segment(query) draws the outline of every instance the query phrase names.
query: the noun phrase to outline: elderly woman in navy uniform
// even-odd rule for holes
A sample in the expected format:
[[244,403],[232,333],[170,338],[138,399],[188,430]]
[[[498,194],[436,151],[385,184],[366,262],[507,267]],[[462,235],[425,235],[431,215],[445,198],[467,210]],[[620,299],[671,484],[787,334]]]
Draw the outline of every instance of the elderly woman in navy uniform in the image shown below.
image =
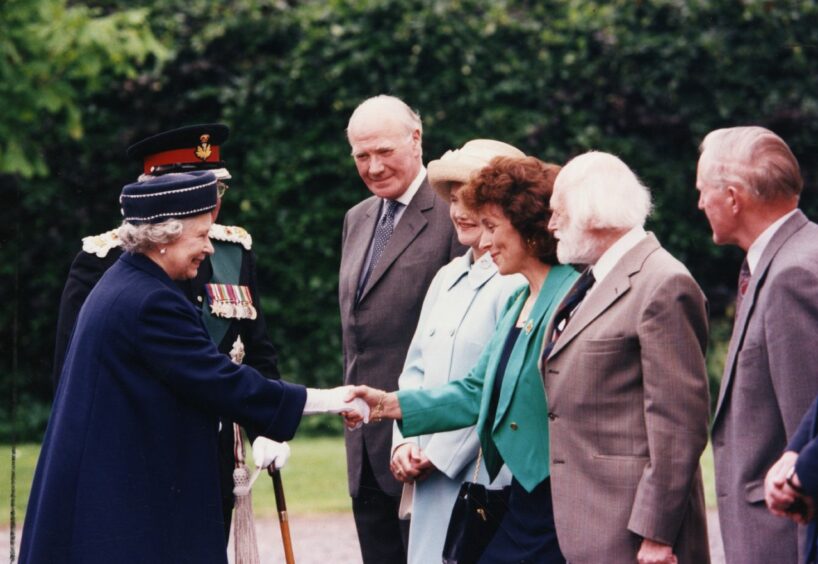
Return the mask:
[[[460,243],[468,248],[467,252],[439,270],[427,291],[414,337],[408,351],[404,369],[398,380],[399,389],[434,388],[467,375],[491,337],[505,305],[512,294],[527,282],[521,275],[501,276],[489,253],[479,245],[482,231],[476,212],[467,208],[460,196],[464,185],[496,156],[523,157],[524,153],[512,146],[495,140],[478,139],[467,142],[461,149],[450,151],[428,165],[428,175],[431,185],[444,201],[450,202],[450,215]],[[462,482],[473,479],[479,448],[479,439],[473,425],[459,430],[405,438],[395,426],[391,467],[396,479],[405,483],[404,492],[414,490],[407,562],[417,564],[440,561],[448,524],[454,502]],[[491,486],[498,489],[510,483],[511,475],[505,469]],[[476,481],[488,485],[491,481],[483,465]]]
[[[276,352],[268,337],[266,323],[260,307],[256,281],[256,269],[251,236],[241,227],[219,225],[214,223],[209,234],[216,253],[204,260],[193,279],[176,281],[184,293],[200,310],[209,334],[221,352],[232,355],[272,379],[279,379]],[[232,178],[222,159],[221,146],[229,135],[228,127],[221,124],[201,124],[166,131],[142,140],[128,148],[127,155],[139,161],[143,168],[142,180],[170,173],[210,170],[217,177],[219,198],[214,214],[215,221],[227,183]],[[89,293],[102,276],[118,259],[123,252],[117,228],[101,235],[84,237],[82,250],[73,261],[61,299],[57,329],[53,381],[56,390],[70,336],[79,312]],[[231,421],[223,420],[221,426],[219,445],[225,542],[229,533],[233,505],[234,439],[235,431]],[[261,437],[254,440],[254,454],[274,461],[278,468],[283,466],[289,454],[289,447]]]
[[252,432],[278,441],[291,439],[304,413],[352,411],[353,406],[342,401],[345,389],[315,390],[263,377],[256,369],[235,363],[219,352],[206,329],[200,313],[174,281],[195,278],[204,260],[215,251],[209,237],[213,211],[217,206],[217,179],[211,172],[168,175],[125,186],[120,197],[125,221],[118,233],[125,251],[94,287],[81,310],[69,344],[64,367],[33,482],[21,546],[21,563],[59,562],[227,562],[223,532],[216,443],[219,418],[233,419]]

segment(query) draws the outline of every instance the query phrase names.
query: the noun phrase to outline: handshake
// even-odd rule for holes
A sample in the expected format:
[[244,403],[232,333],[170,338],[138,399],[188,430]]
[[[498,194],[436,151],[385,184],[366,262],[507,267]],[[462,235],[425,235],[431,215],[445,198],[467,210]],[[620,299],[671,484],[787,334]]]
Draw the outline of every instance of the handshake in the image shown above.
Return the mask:
[[390,393],[365,386],[356,386],[346,385],[327,390],[308,388],[304,414],[333,413],[342,414],[349,429],[356,429],[369,422],[378,422],[384,419],[400,419],[400,407],[395,393]]
[[[312,388],[307,388],[307,397],[303,413],[305,415],[329,413],[341,414],[344,418],[346,426],[350,429],[356,429],[369,422],[378,422],[384,419],[401,419],[401,413],[396,394],[364,386],[347,385],[325,390]],[[290,447],[285,443],[280,443],[260,436],[253,441],[253,458],[258,468],[265,468],[275,465],[275,469],[283,468],[290,456]]]
[[[364,423],[368,423],[371,410],[365,401],[353,395],[354,386],[348,385],[325,390],[312,388],[307,388],[307,397],[304,409],[304,415],[331,413],[343,415],[349,428],[358,428]],[[351,426],[350,421],[356,422]]]

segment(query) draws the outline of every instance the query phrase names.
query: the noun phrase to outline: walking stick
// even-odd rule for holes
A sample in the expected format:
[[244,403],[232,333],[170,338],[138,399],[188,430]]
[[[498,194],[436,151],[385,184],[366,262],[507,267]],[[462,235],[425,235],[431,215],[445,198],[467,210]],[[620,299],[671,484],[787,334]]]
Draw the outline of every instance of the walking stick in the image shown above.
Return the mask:
[[286,564],[295,564],[291,537],[290,533],[286,503],[284,495],[282,479],[279,470],[272,465],[268,470],[273,482],[275,497],[279,520],[281,533],[284,549]]

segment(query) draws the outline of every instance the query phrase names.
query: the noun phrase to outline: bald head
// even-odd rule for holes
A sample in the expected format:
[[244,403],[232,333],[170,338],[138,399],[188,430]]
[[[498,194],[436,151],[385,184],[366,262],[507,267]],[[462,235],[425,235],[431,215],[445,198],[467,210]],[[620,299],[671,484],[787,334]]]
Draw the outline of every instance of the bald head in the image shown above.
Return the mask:
[[358,172],[365,184],[374,195],[387,199],[394,200],[403,195],[421,171],[422,163],[422,128],[419,116],[401,100],[392,96],[381,95],[366,100],[357,107],[350,118],[347,130],[347,135]]
[[400,124],[404,129],[407,135],[416,130],[422,137],[422,123],[419,115],[404,102],[397,97],[386,95],[379,95],[367,99],[357,106],[349,120],[347,130],[348,137],[352,132],[370,128],[374,125],[386,121],[396,124]]

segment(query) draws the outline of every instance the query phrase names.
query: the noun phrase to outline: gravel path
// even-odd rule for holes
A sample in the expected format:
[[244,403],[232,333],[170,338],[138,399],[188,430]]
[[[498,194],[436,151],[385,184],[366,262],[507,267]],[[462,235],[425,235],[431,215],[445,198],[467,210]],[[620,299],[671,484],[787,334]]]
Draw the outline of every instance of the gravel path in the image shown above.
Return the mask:
[[[325,564],[329,562],[341,564],[358,564],[362,563],[353,519],[351,513],[300,515],[291,516],[290,525],[295,557],[298,564]],[[277,520],[268,518],[256,520],[257,538],[259,543],[261,562],[266,563],[284,563],[284,558],[279,526]],[[724,558],[719,531],[716,511],[708,511],[708,520],[712,560],[712,564],[724,564]],[[9,529],[0,529],[0,554],[9,554]],[[233,560],[233,548],[231,543],[228,554],[231,564]]]
[[[351,513],[296,515],[290,517],[290,529],[295,559],[298,564],[325,564],[329,562],[341,564],[358,564],[362,563],[353,517]],[[285,562],[281,535],[278,520],[270,519],[256,519],[256,532],[259,549],[260,558],[263,563],[281,563]],[[228,550],[229,562],[233,564],[234,549],[231,541]]]

